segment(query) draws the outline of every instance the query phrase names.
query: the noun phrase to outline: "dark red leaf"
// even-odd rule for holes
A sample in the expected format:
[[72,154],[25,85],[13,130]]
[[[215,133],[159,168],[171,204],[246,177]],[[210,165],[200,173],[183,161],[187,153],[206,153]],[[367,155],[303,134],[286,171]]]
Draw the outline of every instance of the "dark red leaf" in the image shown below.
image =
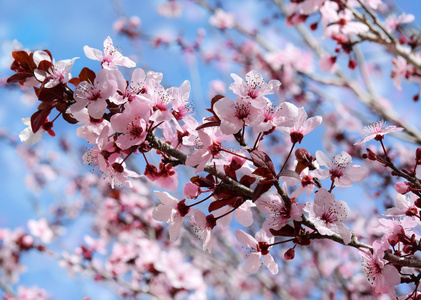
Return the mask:
[[47,71],[54,66],[53,65],[50,61],[42,60],[44,61],[41,61],[38,65],[38,69],[45,71]]
[[295,236],[295,232],[293,227],[291,225],[287,224],[285,226],[278,230],[270,229],[270,232],[275,236],[284,236],[293,237]]
[[71,79],[67,82],[75,86],[79,85],[80,81],[81,82],[79,78],[77,77],[75,77]]
[[275,177],[276,175],[276,171],[275,173],[274,165],[270,158],[265,152],[257,150],[253,150],[250,154],[251,157],[255,166],[260,167],[265,167],[269,169],[272,173]]
[[78,119],[77,121],[76,119],[72,117],[72,115],[67,113],[63,113],[62,116],[64,120],[71,124],[75,124],[78,123]]
[[237,181],[237,179],[236,175],[235,170],[234,170],[229,166],[231,165],[224,165],[224,168],[225,174],[236,181]]
[[240,183],[245,186],[248,187],[250,187],[256,180],[256,178],[248,175],[244,175],[240,180]]
[[283,170],[283,171],[279,173],[279,176],[290,177],[297,179],[297,180],[301,181],[301,179],[299,175],[294,171],[290,170]]
[[266,179],[273,179],[274,177],[271,170],[266,167],[260,167],[253,171],[252,175],[253,174],[262,177]]
[[215,95],[211,100],[211,109],[213,109],[214,104],[221,99],[225,97],[222,95]]
[[58,84],[58,85],[52,88],[48,88],[42,87],[39,92],[38,97],[39,100],[44,101],[62,100],[64,96],[64,87],[62,84]]
[[213,181],[209,180],[209,179],[202,176],[195,176],[190,179],[190,181],[193,183],[201,187],[214,188],[215,185]]
[[32,130],[35,134],[39,129],[45,122],[47,118],[53,107],[54,106],[49,105],[40,110],[39,110],[32,115],[31,118],[31,124]]
[[27,78],[33,77],[33,73],[25,72],[21,72],[16,74],[15,74],[11,76],[7,79],[7,83],[16,82],[21,82],[23,83],[26,79]]
[[79,75],[80,82],[81,81],[87,81],[91,83],[93,83],[96,77],[96,76],[95,72],[90,69],[86,67],[84,67],[81,71]]
[[209,122],[201,125],[196,128],[196,130],[199,130],[204,128],[211,127],[220,126],[220,122],[218,121],[212,121],[214,122]]
[[274,182],[275,181],[262,181],[258,183],[253,193],[252,200],[252,202],[255,202],[260,196],[266,192],[273,186]]

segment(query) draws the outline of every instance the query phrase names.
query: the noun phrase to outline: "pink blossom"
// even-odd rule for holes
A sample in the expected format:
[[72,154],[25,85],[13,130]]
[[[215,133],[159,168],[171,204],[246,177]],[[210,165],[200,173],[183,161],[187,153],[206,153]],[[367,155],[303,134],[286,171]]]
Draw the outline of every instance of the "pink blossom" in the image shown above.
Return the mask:
[[351,232],[347,226],[343,222],[348,217],[350,210],[347,204],[343,200],[335,201],[335,196],[322,187],[316,194],[314,199],[314,203],[307,202],[306,206],[304,210],[309,213],[309,219],[314,223],[316,228],[320,234],[330,236],[337,232],[343,239],[346,245],[351,242]]
[[364,249],[359,252],[363,259],[363,268],[368,280],[375,288],[375,292],[381,294],[388,293],[391,298],[395,297],[394,287],[401,282],[399,273],[397,269],[386,261],[383,257],[384,256],[384,252],[388,247],[383,242],[379,241],[375,241],[373,244],[373,254],[369,251]]
[[368,176],[368,169],[357,165],[350,165],[352,161],[352,157],[348,153],[344,151],[333,157],[333,160],[331,160],[321,151],[316,151],[316,157],[317,161],[320,166],[324,166],[328,168],[328,170],[320,169],[315,170],[314,173],[319,179],[325,179],[330,177],[335,184],[335,186],[342,187],[347,187],[352,186],[352,182],[359,182]]
[[121,157],[117,157],[114,161],[109,161],[106,168],[106,172],[105,172],[112,188],[113,188],[118,184],[122,184],[128,187],[132,187],[132,183],[130,181],[128,177],[132,177],[136,178],[140,177],[140,175],[133,171],[126,169],[126,165]]
[[402,89],[401,85],[402,79],[409,79],[409,75],[411,74],[411,67],[403,57],[399,56],[397,57],[392,59],[393,67],[391,74],[392,81],[395,86],[398,90]]
[[197,142],[199,149],[194,151],[193,154],[187,157],[186,164],[187,166],[196,167],[196,173],[203,171],[206,164],[212,159],[221,155],[221,143],[219,142],[221,133],[212,128],[209,130],[199,130],[197,131],[199,139]]
[[264,132],[272,130],[278,127],[288,127],[293,126],[295,118],[298,116],[298,108],[294,104],[287,102],[283,102],[278,106],[274,107],[270,105],[266,106],[263,110],[262,114],[264,118],[263,121],[258,122],[254,123],[253,128],[254,132]]
[[169,224],[169,228],[170,240],[171,242],[175,241],[179,234],[185,216],[189,215],[190,209],[189,207],[185,205],[185,199],[180,201],[166,192],[161,192],[155,191],[154,193],[156,197],[158,197],[162,203],[157,206],[154,211],[152,215],[155,220],[165,222]]
[[[307,114],[304,108],[300,107],[296,116],[293,120],[293,125],[290,127],[282,127],[280,128],[289,133],[291,138],[291,142],[296,143],[300,143],[305,135],[312,131],[321,124],[322,120],[322,116],[317,116],[307,119]],[[294,114],[295,116],[295,111]]]
[[353,21],[354,17],[352,12],[348,8],[339,9],[339,5],[335,2],[331,1],[326,1],[322,7],[320,8],[320,12],[322,16],[322,23],[324,27],[324,36],[330,36],[333,34],[337,34],[354,35],[366,32],[370,29],[368,26],[362,23],[355,21]]
[[402,181],[395,183],[394,187],[397,192],[403,195],[411,191],[411,187],[408,182]]
[[395,206],[386,210],[383,214],[384,215],[389,217],[393,217],[406,216],[404,215],[411,216],[418,215],[418,209],[415,205],[414,203],[418,198],[418,196],[413,193],[411,193],[408,195],[404,195],[400,193],[396,193],[394,198]]
[[251,274],[255,273],[259,270],[261,263],[261,259],[263,255],[263,264],[268,268],[270,272],[274,275],[278,273],[278,266],[269,252],[269,249],[274,242],[274,237],[269,237],[266,232],[262,229],[257,232],[254,238],[250,235],[242,230],[237,229],[235,232],[235,235],[238,241],[252,251],[249,255],[247,260],[243,267],[243,269],[246,273]]
[[46,71],[38,69],[34,69],[34,75],[38,81],[44,83],[44,87],[48,88],[52,88],[56,86],[60,83],[64,84],[68,82],[72,77],[70,73],[75,60],[79,58],[77,57],[72,59],[62,60],[55,63],[51,58],[48,53],[44,51],[39,50],[34,52],[33,58],[36,65],[39,66],[40,61],[48,61],[54,65]]
[[109,137],[111,128],[110,126],[104,126],[101,132],[95,141],[95,145],[87,152],[83,155],[83,159],[84,163],[95,166],[94,168],[99,167],[102,173],[107,173],[107,168],[110,164],[109,161],[112,161],[119,156],[119,153],[116,153],[116,148],[113,141],[110,141]]
[[336,56],[332,56],[327,54],[323,54],[325,55],[322,55],[319,61],[319,69],[326,73],[330,72],[332,73],[336,72],[337,69],[336,58],[337,60]]
[[54,236],[54,234],[45,218],[42,218],[37,221],[32,219],[28,221],[28,228],[33,236],[38,237],[42,242],[47,244],[51,242]]
[[273,94],[278,91],[281,84],[279,80],[271,80],[266,84],[261,74],[254,70],[252,70],[246,74],[246,82],[242,78],[235,74],[231,74],[231,76],[235,82],[230,85],[229,88],[231,90],[237,95],[241,97],[249,100],[254,107],[259,108],[264,108],[270,101],[264,96],[269,94]]
[[389,14],[385,21],[385,26],[388,30],[393,32],[394,31],[398,29],[401,24],[404,24],[413,22],[415,19],[414,15],[410,14],[403,13],[398,17],[394,14]]
[[129,148],[135,145],[139,145],[144,142],[147,134],[146,129],[147,124],[148,124],[150,108],[146,102],[137,100],[130,103],[126,104],[125,109],[122,113],[113,115],[111,119],[111,126],[116,132],[121,134],[116,141],[117,146],[124,150]]
[[386,122],[382,120],[371,124],[366,126],[364,126],[364,130],[368,133],[362,140],[356,143],[353,144],[355,145],[359,145],[373,139],[379,140],[383,139],[383,136],[390,133],[395,132],[401,131],[404,129],[401,127],[397,127],[394,125],[389,126],[385,128],[385,126]]
[[235,25],[235,17],[233,13],[228,13],[224,11],[221,9],[216,9],[215,13],[210,17],[209,22],[211,25],[217,28],[222,30],[229,29],[233,28]]
[[107,108],[107,104],[106,100],[116,92],[117,86],[116,81],[111,79],[111,71],[104,69],[99,71],[93,83],[85,81],[81,82],[76,88],[74,94],[75,99],[76,103],[71,106],[70,111],[71,113],[80,111],[87,106],[89,115],[95,119],[101,119],[103,116]]
[[99,50],[92,48],[88,46],[84,46],[84,50],[85,54],[89,59],[96,60],[100,61],[103,69],[107,69],[111,70],[116,69],[118,65],[130,68],[132,68],[136,66],[135,62],[128,58],[123,56],[113,45],[112,39],[108,36],[104,41],[104,54]]
[[157,10],[159,14],[168,18],[177,18],[181,17],[182,13],[182,5],[181,3],[174,0],[170,0],[165,3],[159,5],[157,9]]
[[253,126],[253,124],[257,124],[262,122],[264,117],[260,110],[252,106],[249,101],[239,97],[235,103],[231,99],[223,97],[214,104],[214,110],[218,117],[220,118],[221,122],[220,128],[222,132],[227,135],[234,134],[243,128],[243,126]]
[[217,221],[213,214],[208,215],[206,216],[202,211],[195,209],[191,209],[192,211],[190,220],[190,224],[193,228],[194,231],[198,238],[202,240],[203,244],[203,251],[207,251],[211,253],[213,246],[213,228],[217,225]]
[[42,139],[42,134],[46,131],[42,129],[42,127],[35,133],[33,132],[31,124],[31,118],[27,117],[29,118],[23,118],[22,120],[23,124],[27,126],[19,135],[19,139],[25,144],[31,146],[29,145],[33,145],[37,143]]
[[285,226],[289,222],[292,220],[298,221],[302,221],[302,215],[305,205],[306,204],[299,204],[294,201],[289,207],[285,205],[285,203],[279,195],[275,194],[266,193],[259,197],[255,202],[260,212],[270,215],[268,219],[264,222],[263,227],[265,230],[269,230],[271,228],[278,230]]

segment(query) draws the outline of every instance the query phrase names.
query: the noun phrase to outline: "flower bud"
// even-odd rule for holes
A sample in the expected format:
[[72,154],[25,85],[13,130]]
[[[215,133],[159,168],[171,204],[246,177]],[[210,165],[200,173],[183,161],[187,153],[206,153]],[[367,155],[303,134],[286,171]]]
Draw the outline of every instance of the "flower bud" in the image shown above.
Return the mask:
[[367,148],[366,151],[367,149],[367,157],[368,159],[373,161],[377,160],[377,157],[375,153],[371,150]]
[[405,194],[409,192],[411,189],[410,185],[406,182],[401,181],[403,182],[397,182],[394,186],[396,191],[401,194]]
[[421,147],[420,147],[416,149],[416,163],[417,165],[421,165]]
[[421,208],[421,198],[419,198],[414,201],[414,205],[419,208]]
[[288,249],[285,253],[284,256],[284,257],[286,260],[290,260],[294,259],[295,255],[295,249],[293,248]]
[[183,195],[189,199],[196,199],[201,193],[200,187],[194,184],[195,183],[188,182],[185,186],[184,188]]

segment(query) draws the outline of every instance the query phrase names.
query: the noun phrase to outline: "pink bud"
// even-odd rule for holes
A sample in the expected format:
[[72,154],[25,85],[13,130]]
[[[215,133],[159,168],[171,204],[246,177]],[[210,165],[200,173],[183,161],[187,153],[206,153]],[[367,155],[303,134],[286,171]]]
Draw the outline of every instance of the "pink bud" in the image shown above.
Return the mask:
[[421,147],[419,147],[418,149],[417,147],[416,154],[416,163],[417,165],[421,165]]
[[290,260],[294,259],[295,255],[295,249],[293,248],[288,249],[285,253],[284,256],[284,257],[286,260]]
[[185,186],[184,188],[183,195],[188,198],[191,199],[195,199],[201,194],[200,187],[190,182],[188,182]]
[[404,181],[400,182],[397,182],[394,186],[396,191],[401,194],[405,194],[411,190],[411,189],[410,185],[406,182],[402,182]]

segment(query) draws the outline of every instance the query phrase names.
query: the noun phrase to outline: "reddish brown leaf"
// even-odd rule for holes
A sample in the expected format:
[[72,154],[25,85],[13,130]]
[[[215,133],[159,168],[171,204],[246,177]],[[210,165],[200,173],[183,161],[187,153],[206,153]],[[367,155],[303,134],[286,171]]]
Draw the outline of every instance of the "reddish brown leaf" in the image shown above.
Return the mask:
[[45,71],[47,71],[54,66],[53,65],[50,61],[42,60],[44,61],[41,61],[38,65],[38,69]]
[[33,76],[33,73],[25,72],[22,72],[15,74],[11,76],[7,79],[7,83],[18,82],[22,82],[22,83],[27,79],[25,78],[29,78]]
[[72,117],[73,116],[67,113],[63,113],[62,116],[64,120],[71,124],[75,124],[79,121],[77,120],[76,119]]
[[245,186],[248,187],[250,187],[256,180],[256,178],[248,175],[244,175],[240,180],[240,183]]
[[35,134],[45,122],[47,118],[53,107],[54,106],[49,105],[40,110],[39,110],[32,115],[31,118],[31,124],[32,130]]
[[81,82],[79,78],[77,77],[75,77],[71,79],[67,82],[75,86],[79,85],[80,81]]
[[79,76],[80,81],[87,81],[93,83],[96,77],[96,76],[95,72],[90,69],[86,67],[84,67],[81,71],[79,75]]
[[270,232],[275,236],[281,236],[294,237],[295,235],[295,231],[293,227],[291,225],[287,224],[285,226],[278,230],[270,229]]
[[64,95],[64,86],[61,84],[58,85],[52,88],[48,88],[42,87],[39,92],[38,97],[39,100],[44,101],[62,100]]
[[281,176],[290,177],[294,178],[300,181],[301,181],[301,179],[299,175],[294,171],[290,170],[283,170],[283,171],[279,173],[279,177]]
[[252,202],[255,202],[259,197],[270,189],[273,185],[275,181],[272,181],[266,180],[258,183],[253,193],[252,200]]
[[274,176],[276,176],[276,171],[275,173],[274,165],[270,158],[265,152],[257,150],[253,150],[250,154],[251,157],[255,166],[259,167],[263,167],[267,168],[271,171]]
[[199,130],[204,128],[211,127],[220,126],[220,122],[218,121],[212,121],[214,122],[209,122],[201,125],[196,128],[196,130]]
[[273,179],[274,177],[271,170],[269,168],[265,167],[260,167],[256,169],[252,174],[262,177],[266,179]]

